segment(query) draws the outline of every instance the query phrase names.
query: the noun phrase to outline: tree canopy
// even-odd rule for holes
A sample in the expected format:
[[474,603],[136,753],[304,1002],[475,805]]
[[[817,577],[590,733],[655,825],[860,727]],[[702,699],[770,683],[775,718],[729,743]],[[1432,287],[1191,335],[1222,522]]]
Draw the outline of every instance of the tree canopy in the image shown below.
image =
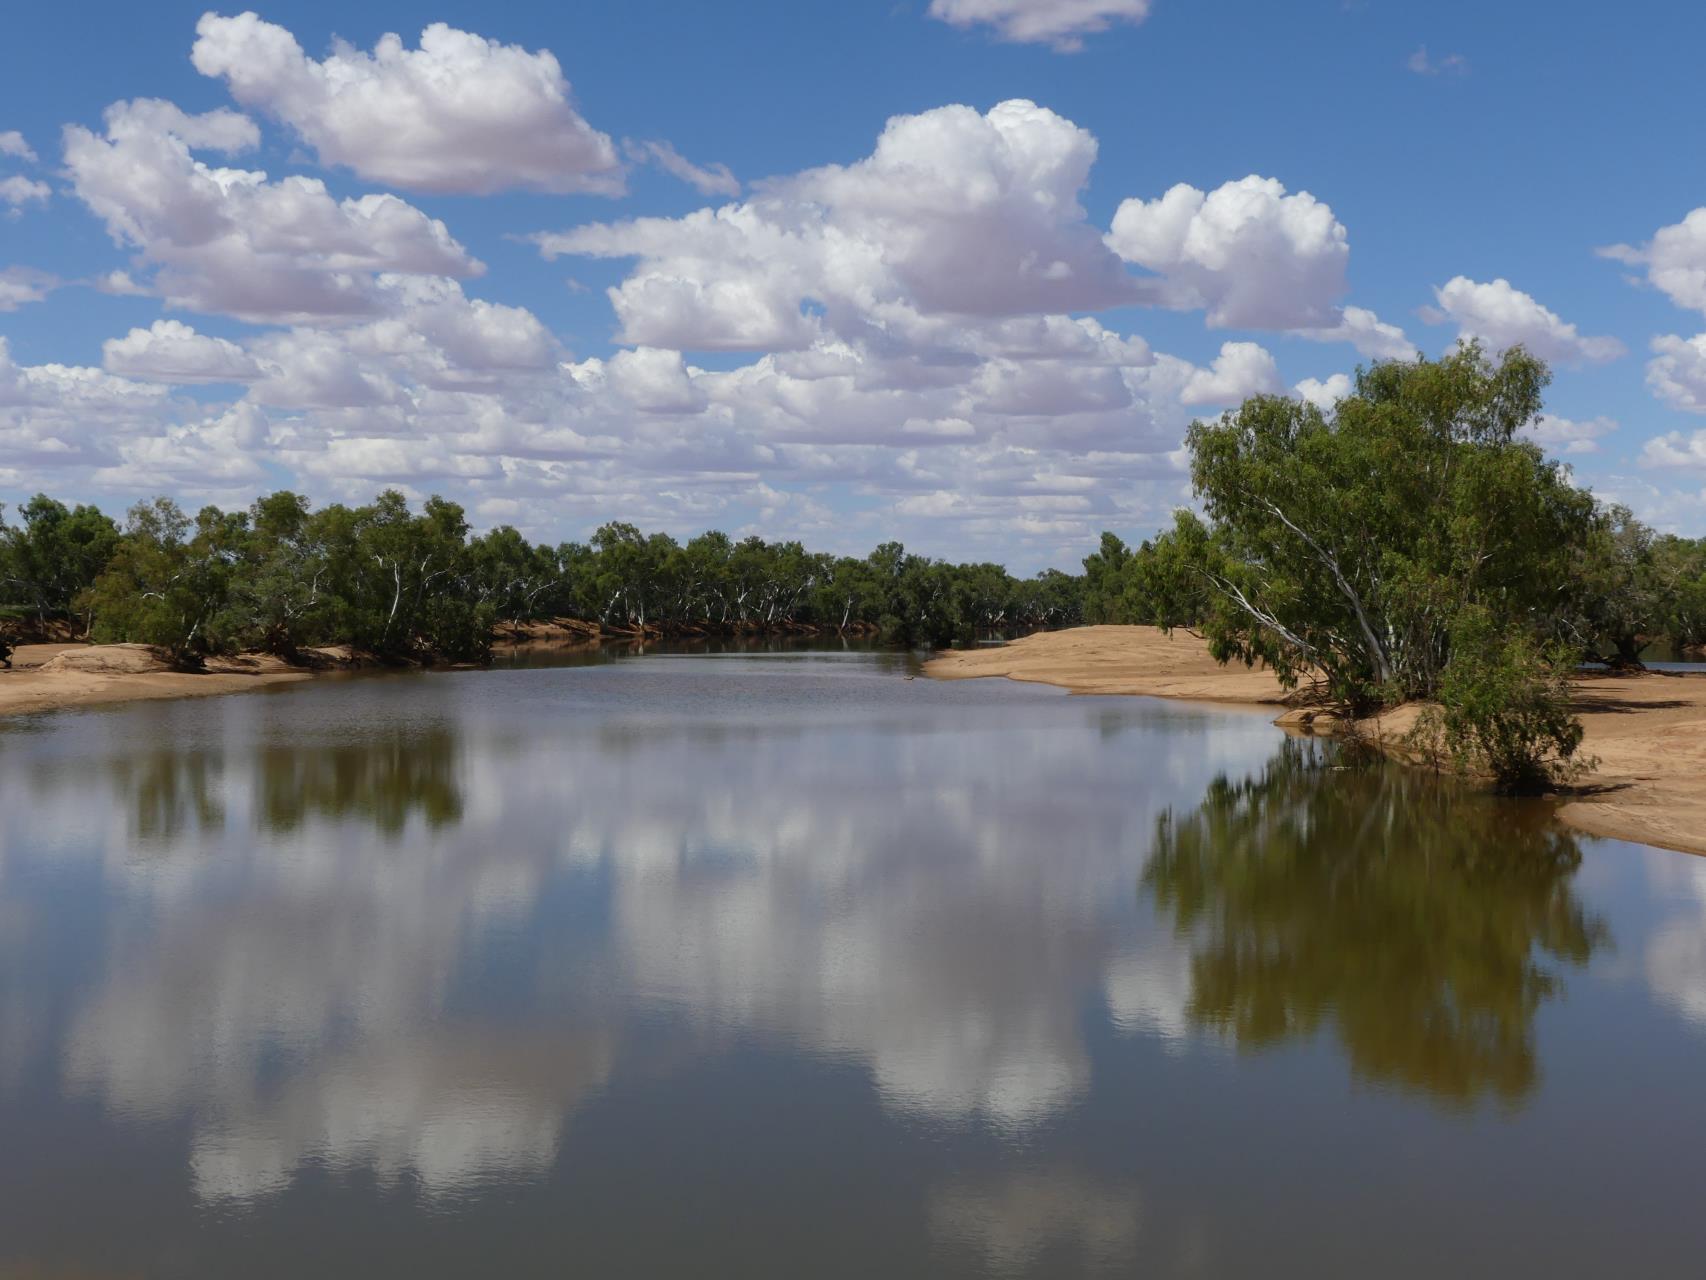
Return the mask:
[[0,608],[31,622],[76,621],[96,640],[145,642],[169,648],[188,664],[211,654],[260,649],[288,656],[308,647],[345,642],[383,657],[484,658],[496,624],[562,619],[635,634],[831,631],[879,634],[897,643],[942,643],[986,632],[1072,624],[1082,619],[1081,579],[1053,570],[1024,580],[991,563],[954,564],[911,553],[894,541],[861,558],[808,551],[801,543],[707,532],[684,542],[619,521],[604,525],[585,543],[533,544],[509,525],[474,535],[460,506],[433,496],[416,512],[401,493],[386,490],[368,505],[312,507],[301,495],[284,491],[261,497],[244,512],[205,507],[192,517],[167,497],[135,505],[122,530],[93,507],[68,508],[43,495],[24,505],[16,527],[0,519]]
[[1218,659],[1267,664],[1287,686],[1310,685],[1322,698],[1361,712],[1417,699],[1441,704],[1418,728],[1418,745],[1521,790],[1572,773],[1581,736],[1562,676],[1583,659],[1633,665],[1646,644],[1668,634],[1681,645],[1695,644],[1706,596],[1706,540],[1658,539],[1625,509],[1601,504],[1523,434],[1540,414],[1548,369],[1519,347],[1494,360],[1471,342],[1438,360],[1388,361],[1359,371],[1353,392],[1327,411],[1300,399],[1258,395],[1215,421],[1197,422],[1187,435],[1193,485],[1202,512],[1177,512],[1173,527],[1131,553],[1112,534],[1086,563],[1086,610],[1098,618],[1200,628]]

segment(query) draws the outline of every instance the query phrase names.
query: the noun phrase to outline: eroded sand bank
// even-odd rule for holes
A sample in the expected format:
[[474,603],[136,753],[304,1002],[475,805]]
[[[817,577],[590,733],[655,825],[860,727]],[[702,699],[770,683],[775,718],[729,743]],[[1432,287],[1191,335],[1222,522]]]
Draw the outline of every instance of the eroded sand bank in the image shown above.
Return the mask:
[[159,651],[143,645],[85,645],[43,644],[19,646],[13,656],[13,670],[0,669],[0,715],[24,714],[142,700],[220,694],[309,679],[314,673],[263,654],[210,660],[206,672],[188,673],[173,671]]
[[[1577,707],[1585,729],[1584,752],[1599,759],[1599,767],[1559,808],[1561,819],[1586,832],[1706,855],[1706,673],[1647,673],[1627,676],[1584,675],[1576,684]],[[1242,704],[1278,711],[1286,694],[1270,672],[1216,664],[1203,642],[1181,631],[1169,635],[1150,627],[1098,626],[1032,635],[1004,646],[944,654],[925,666],[929,676],[950,679],[997,676],[1054,685],[1084,694],[1132,694]],[[1394,741],[1413,723],[1413,713],[1402,710],[1366,727]]]

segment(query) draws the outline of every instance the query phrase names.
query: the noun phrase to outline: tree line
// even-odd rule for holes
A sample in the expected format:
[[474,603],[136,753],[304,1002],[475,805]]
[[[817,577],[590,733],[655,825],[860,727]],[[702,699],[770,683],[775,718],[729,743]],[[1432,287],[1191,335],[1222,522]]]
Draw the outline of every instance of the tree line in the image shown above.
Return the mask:
[[534,544],[508,525],[475,536],[460,505],[434,496],[415,511],[402,494],[391,489],[364,506],[313,506],[288,490],[266,495],[241,512],[206,506],[192,517],[167,497],[132,506],[122,527],[92,505],[70,506],[42,494],[21,505],[10,523],[0,507],[0,628],[61,629],[101,641],[162,645],[188,666],[215,654],[262,650],[290,658],[309,648],[344,643],[386,659],[478,661],[488,656],[495,628],[550,620],[579,622],[584,629],[638,635],[804,631],[877,635],[897,643],[945,643],[979,633],[1073,624],[1081,619],[1081,578],[1056,571],[1020,579],[994,563],[955,564],[910,553],[893,541],[862,558],[810,552],[800,543],[708,532],[685,542],[626,523],[606,523],[586,543]]

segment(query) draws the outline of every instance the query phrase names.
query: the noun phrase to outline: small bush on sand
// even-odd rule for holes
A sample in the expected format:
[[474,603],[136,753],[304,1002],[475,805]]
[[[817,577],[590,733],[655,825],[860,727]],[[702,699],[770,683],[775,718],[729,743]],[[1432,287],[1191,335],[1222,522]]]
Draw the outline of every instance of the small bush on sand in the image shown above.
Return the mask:
[[1544,650],[1522,631],[1502,635],[1489,612],[1474,607],[1459,618],[1452,637],[1451,657],[1441,676],[1438,704],[1427,708],[1411,732],[1409,744],[1437,763],[1450,762],[1458,771],[1490,778],[1501,792],[1533,794],[1568,782],[1593,768],[1594,762],[1577,754],[1584,730],[1571,710],[1568,678],[1575,665],[1574,656],[1561,650]]

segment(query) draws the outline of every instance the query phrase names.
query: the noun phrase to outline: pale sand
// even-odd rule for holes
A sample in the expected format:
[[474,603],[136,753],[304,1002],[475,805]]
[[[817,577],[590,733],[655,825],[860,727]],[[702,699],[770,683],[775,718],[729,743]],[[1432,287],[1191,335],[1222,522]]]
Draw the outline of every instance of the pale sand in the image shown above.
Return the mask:
[[[1648,673],[1626,676],[1583,676],[1577,683],[1577,706],[1585,731],[1583,752],[1599,759],[1599,768],[1566,798],[1558,813],[1565,822],[1588,833],[1706,855],[1706,673]],[[1005,646],[944,654],[926,665],[929,676],[950,679],[996,676],[1054,685],[1083,694],[1133,694],[1270,707],[1287,696],[1270,672],[1216,664],[1202,641],[1181,631],[1170,636],[1152,627],[1099,626],[1031,635]],[[1398,740],[1414,721],[1414,710],[1405,708],[1364,726],[1388,742]]]
[[0,667],[0,717],[142,700],[199,696],[245,691],[270,685],[307,680],[314,674],[267,655],[246,655],[236,658],[211,660],[205,673],[173,672],[155,649],[139,645],[81,645],[47,644],[17,646],[11,672]]

